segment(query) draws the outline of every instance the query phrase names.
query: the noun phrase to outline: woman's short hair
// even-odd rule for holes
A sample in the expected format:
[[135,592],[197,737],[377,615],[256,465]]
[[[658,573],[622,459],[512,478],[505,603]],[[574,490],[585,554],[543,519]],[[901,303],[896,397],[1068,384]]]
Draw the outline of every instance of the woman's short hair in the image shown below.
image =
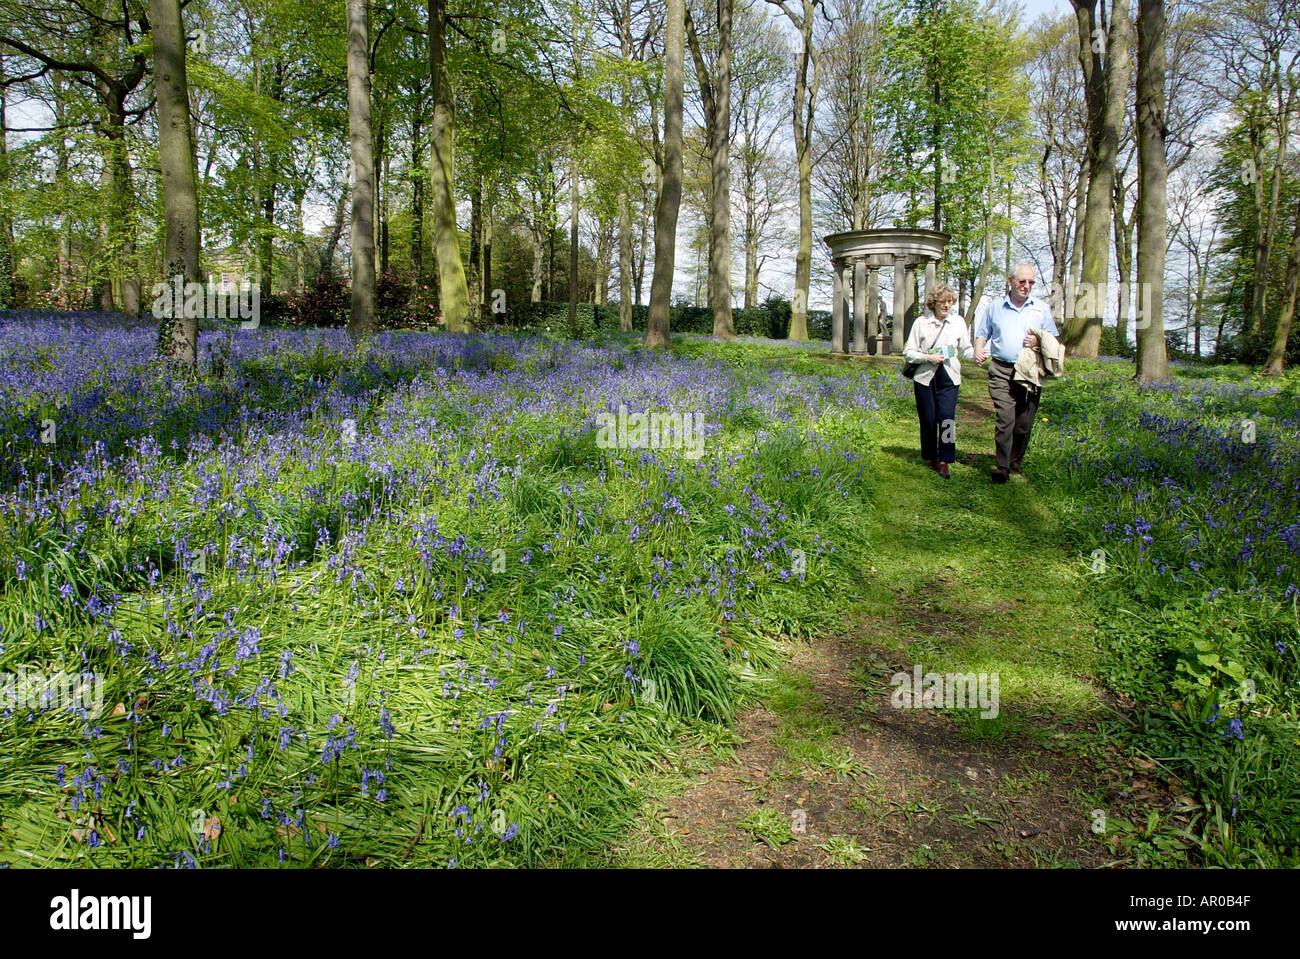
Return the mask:
[[957,298],[952,288],[947,285],[942,283],[938,283],[931,289],[927,291],[925,298],[925,307],[931,312],[933,312],[937,303],[942,299],[946,299],[955,304],[957,300]]

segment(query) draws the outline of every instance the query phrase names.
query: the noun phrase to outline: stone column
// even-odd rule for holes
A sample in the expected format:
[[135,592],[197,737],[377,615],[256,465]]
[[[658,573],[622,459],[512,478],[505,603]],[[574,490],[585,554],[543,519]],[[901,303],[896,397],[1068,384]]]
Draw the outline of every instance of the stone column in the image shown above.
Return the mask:
[[890,344],[891,348],[888,352],[901,353],[905,342],[903,328],[906,309],[906,297],[905,284],[907,279],[904,258],[901,254],[895,254],[893,265],[894,278],[892,332]]
[[904,287],[906,296],[903,327],[903,333],[904,341],[909,334],[918,313],[916,269],[914,265],[907,265],[905,272],[905,278]]
[[842,260],[837,258],[833,262],[833,290],[831,324],[831,353],[838,354],[845,352],[845,332],[842,319],[843,315],[842,304],[844,298]]
[[868,272],[868,278],[867,295],[868,299],[867,318],[867,325],[868,347],[872,355],[883,351],[882,346],[878,341],[880,331],[878,271],[875,267],[869,267]]
[[866,352],[866,322],[865,318],[866,296],[866,266],[864,260],[860,257],[855,259],[854,266],[853,293],[853,353],[862,354]]
[[852,264],[846,259],[841,259],[838,265],[837,274],[841,294],[838,308],[837,317],[841,334],[841,352],[848,352],[851,333],[852,285]]
[[927,260],[925,267],[925,295],[927,298],[937,283],[936,264],[933,260]]

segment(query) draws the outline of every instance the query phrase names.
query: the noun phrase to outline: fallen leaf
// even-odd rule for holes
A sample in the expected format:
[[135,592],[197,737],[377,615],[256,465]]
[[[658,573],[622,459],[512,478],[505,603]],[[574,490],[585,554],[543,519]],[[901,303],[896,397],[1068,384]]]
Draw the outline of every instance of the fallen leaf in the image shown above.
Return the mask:
[[119,702],[115,705],[110,714],[110,715],[115,716],[124,715],[126,711],[124,704]]
[[207,819],[201,833],[203,840],[214,843],[222,832],[222,826],[218,817],[212,816]]

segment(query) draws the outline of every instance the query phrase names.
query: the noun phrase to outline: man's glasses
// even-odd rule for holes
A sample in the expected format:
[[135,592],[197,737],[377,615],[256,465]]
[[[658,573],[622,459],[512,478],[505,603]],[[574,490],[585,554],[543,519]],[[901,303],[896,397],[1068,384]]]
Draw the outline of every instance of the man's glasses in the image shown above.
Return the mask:
[[1026,285],[1031,287],[1034,286],[1036,281],[1032,279],[1026,280],[1022,279],[1018,279],[1014,281],[1017,285]]

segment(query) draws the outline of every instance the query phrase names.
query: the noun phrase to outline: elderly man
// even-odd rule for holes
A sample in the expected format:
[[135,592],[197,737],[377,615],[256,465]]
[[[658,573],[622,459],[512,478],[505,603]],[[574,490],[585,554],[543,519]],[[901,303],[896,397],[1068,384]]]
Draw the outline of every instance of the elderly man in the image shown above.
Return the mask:
[[996,467],[990,475],[994,483],[1006,483],[1010,474],[1019,474],[1039,404],[1039,392],[1013,380],[1015,364],[1022,348],[1038,349],[1038,338],[1030,331],[1035,328],[1059,336],[1048,302],[1034,296],[1035,270],[1031,264],[1019,263],[1008,279],[1008,289],[1002,298],[984,298],[977,308],[974,320],[975,361],[981,364],[989,357],[989,391],[996,410]]

